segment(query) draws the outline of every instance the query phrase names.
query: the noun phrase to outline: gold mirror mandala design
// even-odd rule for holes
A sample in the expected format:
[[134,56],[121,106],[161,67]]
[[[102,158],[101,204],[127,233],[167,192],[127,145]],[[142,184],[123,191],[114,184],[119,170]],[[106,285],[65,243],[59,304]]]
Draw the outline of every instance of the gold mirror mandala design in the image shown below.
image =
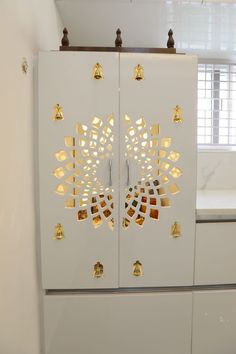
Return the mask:
[[165,136],[161,135],[161,128],[159,124],[148,125],[144,117],[141,117],[134,122],[130,116],[126,113],[125,118],[126,128],[125,143],[126,149],[124,158],[136,161],[138,180],[134,185],[127,187],[125,199],[125,214],[123,218],[122,226],[126,229],[133,223],[141,227],[143,227],[147,219],[158,221],[160,217],[160,210],[163,208],[170,208],[172,204],[172,198],[181,191],[176,181],[184,173],[176,164],[179,160],[181,156],[180,152],[174,150],[172,146],[173,142],[173,138],[169,136]]
[[112,231],[114,228],[113,205],[113,188],[106,186],[99,178],[98,170],[102,160],[109,162],[113,157],[113,149],[114,135],[113,131],[114,123],[114,115],[112,114],[105,120],[97,115],[92,118],[90,127],[79,122],[75,125],[75,136],[68,135],[64,137],[64,143],[62,149],[55,153],[55,158],[58,164],[52,172],[58,183],[55,188],[55,192],[65,198],[65,208],[76,210],[76,220],[80,222],[89,220],[95,229],[100,227],[105,222]]

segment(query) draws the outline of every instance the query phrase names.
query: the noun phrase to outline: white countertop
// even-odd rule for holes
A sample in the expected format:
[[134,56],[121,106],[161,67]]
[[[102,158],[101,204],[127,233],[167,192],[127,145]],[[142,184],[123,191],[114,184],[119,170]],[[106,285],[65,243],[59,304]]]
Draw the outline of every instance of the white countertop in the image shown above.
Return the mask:
[[236,220],[236,190],[197,190],[197,206],[196,204],[197,211],[197,219],[204,219],[208,218],[209,219],[213,218],[220,219],[227,219],[227,218]]

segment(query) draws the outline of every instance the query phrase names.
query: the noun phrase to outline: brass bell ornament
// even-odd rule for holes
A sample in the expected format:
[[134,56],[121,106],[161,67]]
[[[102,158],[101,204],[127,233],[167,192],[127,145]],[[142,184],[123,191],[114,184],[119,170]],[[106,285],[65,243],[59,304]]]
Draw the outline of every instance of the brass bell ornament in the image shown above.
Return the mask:
[[133,275],[137,277],[140,276],[144,275],[143,274],[143,268],[142,264],[138,259],[133,265]]
[[171,235],[173,238],[177,238],[181,236],[181,226],[178,222],[174,222],[171,227]]
[[174,109],[173,118],[173,122],[176,123],[182,123],[183,121],[182,110],[179,105],[176,105]]
[[103,69],[101,64],[97,63],[96,63],[93,68],[93,77],[95,80],[104,79]]
[[138,81],[144,80],[144,71],[143,67],[139,64],[134,68],[134,79]]
[[94,266],[93,277],[96,278],[101,278],[103,276],[104,272],[104,268],[102,264],[98,261]]
[[64,231],[64,230],[63,226],[59,223],[55,226],[54,231],[54,239],[57,240],[61,240],[65,238]]
[[53,114],[52,119],[57,121],[58,120],[64,120],[64,116],[63,114],[62,107],[58,104],[56,104],[53,110]]

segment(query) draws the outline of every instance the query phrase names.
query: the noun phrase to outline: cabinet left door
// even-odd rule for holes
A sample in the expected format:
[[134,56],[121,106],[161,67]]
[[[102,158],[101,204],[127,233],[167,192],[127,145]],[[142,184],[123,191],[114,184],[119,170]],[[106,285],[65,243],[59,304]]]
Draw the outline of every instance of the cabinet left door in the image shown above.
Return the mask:
[[112,288],[118,287],[118,229],[117,225],[118,203],[118,118],[119,107],[118,98],[118,53],[78,52],[45,52],[39,54],[39,67],[38,71],[39,83],[39,170],[40,222],[43,288],[48,289]]

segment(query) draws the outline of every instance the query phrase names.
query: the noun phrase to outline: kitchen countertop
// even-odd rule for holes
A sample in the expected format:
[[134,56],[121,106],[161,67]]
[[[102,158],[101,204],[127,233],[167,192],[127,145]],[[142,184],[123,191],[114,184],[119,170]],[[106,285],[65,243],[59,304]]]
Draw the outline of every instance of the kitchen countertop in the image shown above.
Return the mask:
[[197,200],[196,211],[197,221],[217,220],[236,221],[236,190],[197,190]]

